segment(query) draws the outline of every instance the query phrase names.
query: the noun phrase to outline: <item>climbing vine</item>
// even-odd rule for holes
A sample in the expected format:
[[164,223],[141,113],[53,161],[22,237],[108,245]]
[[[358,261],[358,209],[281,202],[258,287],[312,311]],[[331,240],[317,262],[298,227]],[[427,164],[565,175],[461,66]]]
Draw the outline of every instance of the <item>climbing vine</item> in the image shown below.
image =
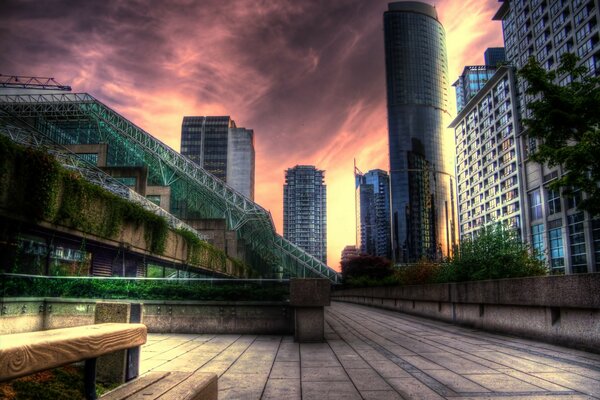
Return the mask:
[[241,261],[227,256],[225,252],[215,247],[209,243],[201,240],[192,232],[186,229],[177,229],[175,233],[184,238],[188,246],[187,263],[196,266],[207,267],[214,271],[227,272],[227,267],[230,263],[232,273],[237,276],[251,276],[251,268]]
[[18,146],[6,138],[0,135],[0,206],[18,217],[38,222],[43,220],[77,229],[83,232],[107,238],[115,238],[125,223],[144,228],[146,246],[152,253],[160,254],[164,252],[168,230],[168,225],[165,219],[145,209],[139,205],[128,201],[105,190],[64,169],[52,156],[43,152]]

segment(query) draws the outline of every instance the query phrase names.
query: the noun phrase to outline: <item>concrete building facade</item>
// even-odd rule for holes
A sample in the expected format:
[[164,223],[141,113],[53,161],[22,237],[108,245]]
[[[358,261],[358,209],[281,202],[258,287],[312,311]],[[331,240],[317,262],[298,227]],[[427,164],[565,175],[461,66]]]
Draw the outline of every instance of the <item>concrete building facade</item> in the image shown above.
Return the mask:
[[[546,258],[552,273],[575,273],[600,271],[600,220],[591,218],[589,214],[576,208],[578,201],[586,193],[579,193],[573,197],[566,197],[561,193],[550,189],[549,184],[564,173],[561,167],[541,165],[530,160],[529,155],[537,149],[537,141],[533,138],[529,138],[525,129],[518,139],[522,156],[521,177],[523,188],[523,228],[524,238]],[[533,56],[546,70],[556,70],[562,54],[568,52],[575,53],[580,59],[580,64],[586,66],[590,74],[600,75],[600,45],[599,30],[600,14],[598,0],[516,0],[503,1],[494,19],[502,21],[507,60],[517,68],[521,68]],[[519,95],[519,113],[523,118],[531,117],[526,105],[534,99],[524,93],[524,82],[517,80]],[[570,83],[570,77],[558,74],[555,82],[564,85]]]
[[502,66],[497,71],[466,105],[450,125],[455,131],[457,154],[456,166],[458,205],[458,214],[461,240],[466,237],[470,237],[486,224],[500,222],[516,230],[523,236],[523,187],[520,174],[522,159],[518,143],[520,131],[514,71],[511,67]]

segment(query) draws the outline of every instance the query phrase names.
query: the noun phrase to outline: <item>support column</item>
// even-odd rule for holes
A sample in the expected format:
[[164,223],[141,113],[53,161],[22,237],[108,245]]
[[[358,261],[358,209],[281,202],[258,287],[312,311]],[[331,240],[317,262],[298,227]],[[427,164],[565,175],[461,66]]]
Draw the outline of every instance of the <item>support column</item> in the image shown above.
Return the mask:
[[295,315],[294,340],[301,343],[312,342],[324,342],[324,307],[330,305],[330,283],[327,279],[293,278],[290,282],[290,305],[294,307]]
[[[139,347],[119,351],[99,357],[97,361],[97,378],[100,382],[107,383],[117,383],[121,384],[135,378],[139,373]],[[97,302],[95,309],[95,323],[141,323],[142,319],[142,305],[139,303]]]

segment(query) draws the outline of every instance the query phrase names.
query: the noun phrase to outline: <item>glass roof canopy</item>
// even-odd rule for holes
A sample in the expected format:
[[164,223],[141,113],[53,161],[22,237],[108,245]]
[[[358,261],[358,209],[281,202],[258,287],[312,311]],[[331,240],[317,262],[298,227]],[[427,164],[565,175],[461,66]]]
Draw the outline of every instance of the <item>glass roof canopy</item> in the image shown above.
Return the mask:
[[87,93],[44,93],[30,94],[0,95],[0,114],[2,118],[24,120],[56,142],[64,145],[108,143],[107,166],[146,166],[148,170],[148,185],[169,186],[171,191],[171,213],[182,220],[193,219],[224,219],[229,229],[237,232],[238,237],[244,240],[247,248],[247,261],[263,278],[318,277],[326,278],[335,283],[339,281],[339,273],[276,233],[270,212],[242,195],[188,159],[166,145]]

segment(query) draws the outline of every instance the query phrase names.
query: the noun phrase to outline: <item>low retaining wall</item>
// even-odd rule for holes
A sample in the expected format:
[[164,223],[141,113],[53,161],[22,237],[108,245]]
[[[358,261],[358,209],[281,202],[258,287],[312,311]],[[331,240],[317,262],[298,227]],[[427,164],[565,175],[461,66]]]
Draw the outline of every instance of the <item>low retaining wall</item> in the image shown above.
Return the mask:
[[[234,334],[292,334],[294,325],[294,313],[288,302],[234,302],[162,301],[137,301],[117,300],[121,302],[143,303],[142,323],[146,324],[150,333],[211,333]],[[0,334],[18,333],[93,324],[96,302],[105,300],[84,299],[41,298],[2,298],[0,302]]]
[[492,331],[527,337],[537,340],[581,348],[595,352],[600,352],[600,273],[558,276],[538,277],[446,284],[440,284],[336,290],[331,294],[332,300],[366,305],[398,311]]

